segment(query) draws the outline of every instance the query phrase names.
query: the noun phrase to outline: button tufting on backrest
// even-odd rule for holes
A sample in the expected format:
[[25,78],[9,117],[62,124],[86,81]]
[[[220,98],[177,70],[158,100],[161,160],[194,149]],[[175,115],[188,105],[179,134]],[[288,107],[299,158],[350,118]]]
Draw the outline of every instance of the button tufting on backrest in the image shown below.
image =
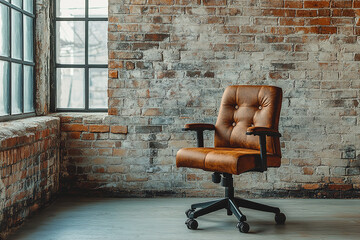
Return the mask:
[[[239,86],[231,86],[227,87],[223,95],[216,125],[215,140],[215,147],[241,147],[246,148],[259,149],[259,140],[257,136],[250,136],[246,135],[246,129],[250,126],[268,127],[277,130],[282,100],[282,91],[280,88],[271,86],[250,86],[246,85],[242,86],[238,85]],[[279,138],[268,138],[267,145],[268,152],[280,154],[281,156]]]

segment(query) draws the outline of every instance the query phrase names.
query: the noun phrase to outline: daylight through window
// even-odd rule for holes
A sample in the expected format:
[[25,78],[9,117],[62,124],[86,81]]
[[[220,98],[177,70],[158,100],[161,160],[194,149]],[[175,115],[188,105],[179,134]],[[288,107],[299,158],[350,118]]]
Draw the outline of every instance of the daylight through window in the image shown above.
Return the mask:
[[55,71],[54,75],[56,82],[54,85],[53,107],[55,111],[89,111],[106,110],[107,106],[107,86],[108,76],[107,72],[108,52],[107,53],[108,4],[108,0],[56,0],[55,7],[55,33],[56,37],[55,56]]
[[34,0],[0,0],[0,119],[5,119],[9,118],[29,115],[33,115],[34,111],[34,25],[35,14],[34,13]]

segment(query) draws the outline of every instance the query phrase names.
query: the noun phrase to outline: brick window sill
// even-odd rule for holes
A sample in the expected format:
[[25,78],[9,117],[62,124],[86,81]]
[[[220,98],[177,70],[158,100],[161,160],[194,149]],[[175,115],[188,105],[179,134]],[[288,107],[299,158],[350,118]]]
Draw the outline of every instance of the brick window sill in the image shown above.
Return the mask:
[[59,118],[52,116],[40,116],[38,117],[32,117],[24,119],[16,120],[5,122],[0,122],[0,151],[8,149],[20,145],[24,145],[35,140],[33,139],[38,137],[39,132],[48,130],[50,126],[53,126],[54,124],[58,125],[59,130]]

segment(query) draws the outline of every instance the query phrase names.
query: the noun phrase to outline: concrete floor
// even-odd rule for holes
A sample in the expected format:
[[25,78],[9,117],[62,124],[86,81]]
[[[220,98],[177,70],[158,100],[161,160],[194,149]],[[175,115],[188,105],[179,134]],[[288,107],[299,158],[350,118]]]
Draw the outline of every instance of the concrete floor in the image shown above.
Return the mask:
[[360,200],[332,200],[310,199],[259,199],[255,201],[279,207],[287,216],[287,223],[282,226],[277,226],[274,221],[274,214],[259,212],[242,208],[243,213],[247,216],[250,227],[250,232],[246,234],[240,232],[235,228],[237,221],[234,216],[227,216],[225,210],[217,212],[198,218],[199,230],[188,230],[184,223],[186,219],[184,212],[193,203],[206,201],[210,199],[178,198],[131,199],[97,198],[63,198],[58,200],[53,204],[28,220],[17,232],[10,236],[9,240],[90,240],[94,239],[107,240],[143,240],[157,240],[161,239],[172,240],[201,240],[262,239],[270,240],[275,239],[360,239]]

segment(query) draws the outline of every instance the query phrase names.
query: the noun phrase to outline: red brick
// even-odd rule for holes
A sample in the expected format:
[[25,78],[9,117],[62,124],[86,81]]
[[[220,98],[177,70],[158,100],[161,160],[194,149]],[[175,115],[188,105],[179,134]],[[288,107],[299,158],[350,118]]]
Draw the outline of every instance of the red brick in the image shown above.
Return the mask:
[[126,62],[126,68],[127,70],[131,70],[135,69],[135,63],[133,62]]
[[353,2],[353,7],[356,8],[360,8],[360,1],[356,0]]
[[84,140],[94,140],[95,138],[95,137],[94,133],[83,133],[81,139]]
[[63,123],[70,123],[72,121],[72,117],[68,116],[64,116],[60,118],[60,122]]
[[111,155],[116,156],[125,156],[127,154],[127,150],[125,149],[113,149],[113,154]]
[[111,165],[107,167],[107,172],[110,173],[123,173],[127,172],[127,168],[124,166],[115,165]]
[[128,129],[127,126],[111,126],[111,133],[120,134],[126,134],[128,133]]
[[109,108],[108,110],[108,114],[111,115],[117,115],[118,114],[118,110],[115,108]]
[[173,4],[173,0],[148,0],[148,4],[153,5],[171,5]]
[[95,173],[104,173],[105,171],[104,167],[96,167],[94,170]]
[[360,35],[360,27],[355,27],[354,30],[354,34],[358,36]]
[[295,33],[295,28],[293,27],[275,27],[271,28],[271,33],[275,34],[286,35]]
[[204,5],[207,6],[219,6],[226,5],[226,0],[203,0]]
[[313,175],[314,171],[314,169],[310,167],[303,167],[303,171],[305,175]]
[[48,129],[44,130],[41,132],[41,138],[45,138],[49,136],[50,134],[50,130]]
[[130,3],[134,5],[144,5],[146,2],[146,0],[131,0],[131,2]]
[[330,16],[331,14],[331,13],[330,9],[318,9],[318,16]]
[[168,34],[145,34],[145,41],[164,41],[165,39],[170,37],[170,35]]
[[297,26],[303,26],[304,24],[304,19],[300,18],[280,18],[280,25],[284,25]]
[[80,139],[81,132],[69,132],[67,136],[68,136],[69,139]]
[[329,1],[304,1],[304,8],[328,8],[329,6]]
[[150,109],[146,109],[143,113],[144,116],[157,116],[161,115],[162,112],[161,109],[157,108],[148,108]]
[[223,17],[211,16],[207,18],[207,24],[220,24],[224,23],[224,19]]
[[61,131],[70,132],[81,132],[88,131],[88,127],[82,124],[62,124],[61,127]]
[[119,18],[118,17],[110,16],[108,19],[109,23],[118,23],[119,22]]
[[18,139],[15,137],[11,138],[8,138],[2,141],[2,147],[5,148],[10,148],[16,146],[18,143]]
[[176,71],[170,70],[166,70],[168,71],[163,71],[158,73],[157,77],[158,79],[169,78],[175,78],[176,76]]
[[315,10],[296,10],[296,16],[299,17],[316,17],[318,14],[319,13]]
[[320,27],[319,29],[319,33],[322,34],[336,34],[337,32],[337,27]]
[[351,184],[332,184],[328,186],[329,190],[336,190],[345,191],[353,189],[353,185]]
[[99,155],[102,156],[111,156],[112,154],[112,149],[110,148],[100,148],[99,150],[98,148]]
[[304,189],[311,190],[319,189],[320,187],[320,185],[318,184],[303,184],[302,186]]
[[269,43],[275,43],[282,42],[284,41],[284,37],[280,36],[262,36],[258,38],[260,42]]
[[103,133],[108,132],[109,132],[110,128],[108,125],[90,125],[89,128],[89,132]]
[[312,25],[330,25],[331,23],[331,18],[329,17],[325,18],[313,18],[309,20],[309,24]]
[[113,78],[117,79],[118,77],[118,71],[116,70],[109,70],[109,78]]
[[302,8],[303,6],[303,2],[301,1],[296,0],[292,1],[289,1],[285,0],[285,8]]
[[354,57],[354,61],[360,61],[360,53],[356,53]]
[[343,9],[342,12],[341,16],[351,17],[355,17],[356,15],[356,11],[353,9]]
[[122,68],[124,67],[124,63],[123,61],[111,60],[109,62],[109,66],[110,70],[112,68]]
[[352,6],[352,0],[332,0],[331,3],[331,7],[334,8],[351,8]]
[[203,178],[198,176],[195,174],[187,174],[186,177],[187,181],[194,181],[203,180]]
[[288,74],[287,72],[270,72],[269,75],[270,78],[273,79],[277,80],[280,79],[287,79],[289,75]]

